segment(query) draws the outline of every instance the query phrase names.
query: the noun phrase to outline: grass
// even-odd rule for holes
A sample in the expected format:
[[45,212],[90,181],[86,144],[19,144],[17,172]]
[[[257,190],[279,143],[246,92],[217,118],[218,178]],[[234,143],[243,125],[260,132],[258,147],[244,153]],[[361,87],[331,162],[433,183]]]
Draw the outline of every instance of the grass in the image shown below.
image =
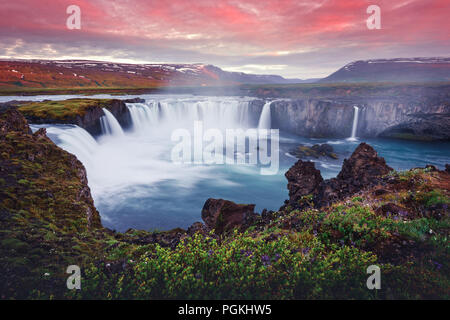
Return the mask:
[[[219,237],[213,233],[190,236],[184,234],[182,239],[173,246],[150,240],[171,233],[133,230],[126,233],[114,233],[103,228],[93,203],[83,196],[85,185],[81,184],[82,167],[73,156],[57,147],[48,139],[28,134],[27,130],[4,133],[0,129],[0,166],[2,170],[0,197],[0,294],[1,298],[64,299],[381,299],[450,299],[449,245],[450,219],[448,212],[449,192],[446,182],[447,173],[429,168],[390,173],[383,178],[386,192],[376,196],[372,190],[366,190],[326,207],[318,209],[293,210],[289,208],[274,213],[272,221],[262,224],[258,221],[244,232],[235,231]],[[65,287],[67,265],[78,264],[82,271],[82,290],[70,291]],[[366,289],[367,267],[374,264],[381,268],[382,288],[377,291]],[[398,207],[401,211],[384,214],[378,209],[387,204]],[[90,209],[94,219],[89,228],[87,214]],[[10,120],[0,113],[0,126]],[[308,204],[312,197],[306,196],[301,200]]]
[[22,114],[29,118],[64,120],[72,119],[78,116],[84,116],[87,110],[91,108],[108,108],[114,99],[67,99],[69,100],[34,102],[22,104],[18,109]]

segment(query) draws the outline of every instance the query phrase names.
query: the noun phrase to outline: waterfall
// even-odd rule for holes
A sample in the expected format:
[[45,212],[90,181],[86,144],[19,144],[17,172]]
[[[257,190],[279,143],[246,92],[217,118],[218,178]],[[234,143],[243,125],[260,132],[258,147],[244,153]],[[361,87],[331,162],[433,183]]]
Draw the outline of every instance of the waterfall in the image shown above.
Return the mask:
[[266,102],[262,110],[259,121],[258,125],[258,129],[270,129],[271,127],[271,110],[270,108],[271,102]]
[[104,116],[100,117],[100,121],[102,129],[102,133],[104,134],[117,136],[118,135],[122,135],[124,134],[122,129],[119,123],[112,113],[105,108],[103,108]]
[[357,140],[356,135],[357,128],[358,124],[358,118],[359,108],[356,106],[354,106],[354,115],[352,129],[351,138],[350,136],[347,140],[351,141],[355,141]]
[[249,102],[230,98],[204,98],[200,99],[196,98],[183,98],[173,99],[169,99],[147,100],[146,103],[127,103],[132,122],[133,131],[137,133],[146,133],[150,132],[160,136],[166,135],[170,136],[170,131],[180,128],[192,129],[193,125],[195,121],[202,121],[205,129],[211,128],[224,129],[242,128],[243,129],[251,127],[252,124],[249,112]]
[[149,105],[142,103],[128,103],[127,106],[130,112],[131,120],[132,120],[133,128],[135,132],[141,132],[146,130],[157,125],[159,119],[158,110],[158,106],[153,104]]
[[92,156],[97,150],[99,145],[95,139],[84,129],[75,125],[30,125],[31,129],[35,131],[42,127],[46,127],[47,134],[57,145],[69,152],[77,156],[80,161],[88,168],[91,161]]

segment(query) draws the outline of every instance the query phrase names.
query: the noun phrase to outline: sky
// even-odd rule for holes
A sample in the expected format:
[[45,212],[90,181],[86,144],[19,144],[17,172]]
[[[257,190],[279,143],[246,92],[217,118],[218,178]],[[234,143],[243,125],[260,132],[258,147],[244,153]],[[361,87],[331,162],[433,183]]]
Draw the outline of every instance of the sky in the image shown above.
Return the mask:
[[[450,56],[450,0],[273,0],[82,0],[0,0],[0,58],[19,59],[84,59],[130,63],[198,63],[213,64],[226,70],[260,74],[277,74],[285,77],[306,79],[326,76],[352,61],[380,58]],[[69,5],[78,5],[81,10],[81,29],[69,30],[65,24],[69,16],[65,11]],[[368,30],[366,21],[370,15],[366,11],[369,5],[379,5],[381,12],[381,29]]]

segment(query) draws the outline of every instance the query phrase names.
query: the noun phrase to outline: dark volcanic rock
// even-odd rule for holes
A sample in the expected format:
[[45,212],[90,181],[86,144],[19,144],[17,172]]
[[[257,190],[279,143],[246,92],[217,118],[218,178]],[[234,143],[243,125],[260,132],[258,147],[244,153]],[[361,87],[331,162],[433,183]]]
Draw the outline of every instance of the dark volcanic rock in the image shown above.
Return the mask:
[[297,207],[299,206],[299,202],[303,197],[308,195],[317,194],[319,191],[320,186],[323,181],[323,179],[319,170],[315,169],[315,166],[313,162],[299,160],[296,164],[287,171],[285,175],[288,181],[289,198],[289,202],[291,206]]
[[[450,140],[450,134],[450,106],[446,92],[450,89],[447,85],[439,89],[426,86],[405,86],[401,88],[394,86],[383,86],[375,89],[371,86],[370,93],[361,87],[348,87],[348,91],[341,88],[334,92],[320,93],[323,98],[306,96],[292,99],[279,99],[272,102],[272,123],[275,128],[281,128],[285,131],[306,137],[327,138],[343,138],[351,136],[355,105],[359,107],[359,115],[356,136],[361,137],[381,137],[417,140]],[[296,94],[302,94],[300,89]],[[345,97],[338,97],[342,93]],[[348,92],[352,96],[346,96]]]
[[388,166],[383,158],[378,156],[377,152],[369,145],[365,143],[361,143],[355,150],[349,159],[345,159],[340,173],[338,174],[337,179],[348,184],[351,188],[359,190],[362,186],[366,186],[376,178],[386,174],[393,170],[392,168]]
[[[174,249],[178,245],[182,238],[186,235],[186,231],[180,228],[176,228],[168,231],[150,233],[143,232],[140,236],[140,232],[134,229],[128,229],[123,235],[119,235],[122,241],[141,245],[154,244],[158,244],[163,247],[168,247]],[[137,234],[137,236],[134,235]]]
[[309,195],[312,199],[312,203],[306,203],[309,205],[313,204],[316,207],[321,207],[342,199],[378,182],[382,176],[390,172],[393,169],[388,166],[383,158],[378,156],[376,151],[372,147],[365,143],[361,143],[353,153],[349,159],[345,159],[341,171],[336,178],[323,180],[319,170],[315,169],[314,163],[310,162],[299,161],[285,174],[288,180],[289,198],[289,204],[295,208],[303,208],[305,205],[304,198]]
[[[54,217],[52,213],[53,224],[60,226],[72,223],[71,219],[79,224],[81,231],[81,226],[94,229],[101,228],[100,216],[94,205],[87,179],[86,170],[80,161],[73,155],[56,146],[46,135],[46,130],[42,128],[32,134],[24,116],[16,108],[1,108],[0,113],[0,151],[0,173],[4,186],[0,190],[0,199],[6,199],[5,203],[0,203],[0,207],[6,203],[12,209],[26,212],[30,209],[30,205],[25,198],[15,196],[25,194],[33,199],[32,208],[43,213],[50,212],[47,201],[52,198],[52,210],[57,213]],[[7,191],[13,189],[14,193]]]
[[374,211],[379,215],[382,215],[387,217],[397,215],[407,216],[408,214],[406,210],[401,207],[393,203],[387,203],[376,209],[378,210]]
[[187,234],[192,236],[193,235],[197,233],[203,234],[204,235],[208,234],[209,230],[208,229],[203,223],[199,222],[195,222],[189,228],[188,227]]
[[11,107],[1,107],[0,112],[2,115],[2,119],[0,119],[0,135],[6,135],[9,131],[13,131],[20,132],[26,134],[32,133],[26,120],[15,108]]
[[202,212],[202,218],[209,229],[214,229],[216,234],[222,234],[233,229],[233,228],[247,225],[258,216],[254,211],[255,205],[253,204],[237,204],[231,201],[220,199],[209,198],[205,203]]
[[306,145],[301,145],[290,151],[292,154],[301,159],[314,157],[312,158],[328,157],[334,159],[338,159],[338,157],[334,152],[334,150],[332,146],[328,144],[316,144],[311,147],[305,146]]
[[424,114],[420,113],[418,114],[413,114],[409,115],[409,119],[403,123],[388,128],[380,134],[381,137],[411,140],[422,140],[427,141],[442,140],[446,141],[450,140],[450,113],[438,114],[440,113],[432,114]]

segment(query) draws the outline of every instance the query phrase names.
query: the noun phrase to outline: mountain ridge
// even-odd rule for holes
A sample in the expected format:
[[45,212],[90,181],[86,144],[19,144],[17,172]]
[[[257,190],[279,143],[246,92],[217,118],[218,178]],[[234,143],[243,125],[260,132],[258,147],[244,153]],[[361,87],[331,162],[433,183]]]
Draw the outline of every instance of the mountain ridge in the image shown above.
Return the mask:
[[225,71],[218,67],[208,64],[136,64],[86,60],[39,60],[35,59],[25,60],[10,60],[2,59],[0,63],[0,88],[50,88],[105,87],[152,87],[192,85],[201,86],[235,85],[244,83],[253,84],[276,84],[299,83],[305,81],[298,79],[287,79],[277,75],[258,75]]
[[440,57],[420,57],[418,58],[373,59],[369,60],[361,60],[350,62],[330,75],[318,81],[319,83],[360,82],[413,82],[450,81],[450,58]]

